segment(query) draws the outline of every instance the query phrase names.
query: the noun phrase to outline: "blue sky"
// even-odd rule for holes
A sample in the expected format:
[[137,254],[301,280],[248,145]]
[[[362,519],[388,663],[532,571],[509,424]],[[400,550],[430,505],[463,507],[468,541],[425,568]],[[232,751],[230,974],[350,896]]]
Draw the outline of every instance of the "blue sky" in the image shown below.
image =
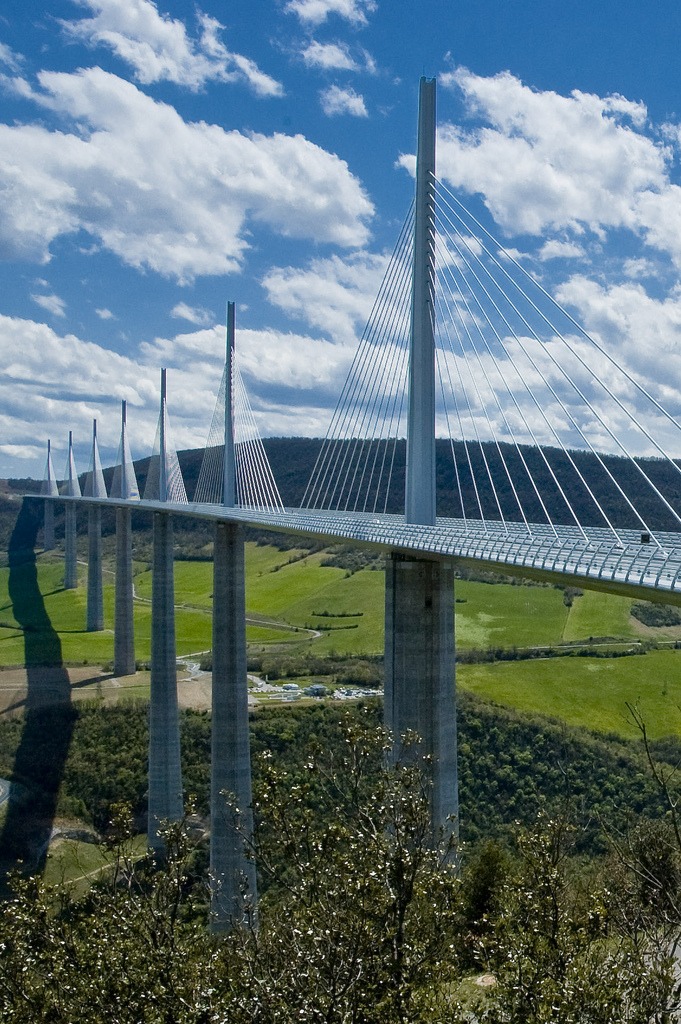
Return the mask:
[[61,473],[68,429],[75,433],[79,468],[86,468],[91,419],[97,416],[103,462],[113,462],[118,442],[118,402],[126,397],[133,456],[148,454],[156,425],[159,366],[168,366],[169,405],[177,447],[200,446],[206,438],[222,368],[224,303],[236,300],[241,364],[262,434],[323,434],[413,191],[409,156],[414,152],[418,76],[438,76],[439,176],[486,217],[507,245],[533,264],[576,316],[672,406],[681,390],[681,197],[679,157],[681,142],[681,6],[665,0],[653,4],[539,0],[237,0],[191,4],[177,0],[4,0],[0,22],[0,476],[41,476],[48,435]]

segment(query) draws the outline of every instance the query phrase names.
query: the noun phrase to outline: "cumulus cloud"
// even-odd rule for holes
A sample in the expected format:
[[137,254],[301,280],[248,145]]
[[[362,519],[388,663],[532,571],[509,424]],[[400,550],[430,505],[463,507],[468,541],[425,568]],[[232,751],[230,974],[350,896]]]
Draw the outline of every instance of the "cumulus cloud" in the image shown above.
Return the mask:
[[183,319],[198,326],[207,326],[213,323],[215,318],[211,312],[203,308],[190,306],[183,302],[175,304],[170,314],[173,318]]
[[303,50],[301,54],[302,60],[308,66],[328,70],[344,70],[355,71],[359,68],[350,53],[348,45],[341,43],[320,43],[313,40]]
[[[601,237],[611,229],[628,229],[653,246],[665,250],[681,264],[681,188],[670,183],[671,146],[647,134],[647,112],[645,106],[617,95],[603,97],[574,90],[569,96],[531,89],[507,71],[487,79],[461,67],[439,79],[462,95],[474,127],[441,126],[439,138],[438,175],[456,188],[481,195],[498,224],[509,234],[571,233],[577,238],[588,230]],[[401,161],[408,170],[414,166],[410,159],[404,156]]]
[[347,114],[357,117],[367,117],[368,115],[363,97],[352,89],[346,89],[333,85],[320,93],[320,100],[323,111],[328,116]]
[[[168,367],[168,404],[173,440],[178,448],[195,448],[205,444],[224,366],[224,328],[218,325],[144,343],[135,357],[126,356],[71,334],[61,334],[44,323],[0,315],[0,349],[10,355],[0,370],[0,475],[42,475],[44,460],[44,441],[52,437],[56,472],[62,474],[68,430],[74,430],[79,470],[87,469],[92,419],[98,419],[98,433],[104,464],[112,464],[116,455],[120,429],[119,400],[128,401],[128,425],[133,456],[138,459],[151,452],[158,418],[159,366]],[[261,435],[323,435],[354,352],[354,344],[345,345],[302,332],[239,328],[237,355]]]
[[300,136],[247,134],[204,123],[186,123],[173,107],[156,101],[119,77],[95,67],[72,74],[42,72],[39,77],[41,89],[32,93],[35,101],[78,127],[71,131],[51,131],[41,125],[0,125],[0,245],[6,257],[48,261],[50,243],[57,237],[81,230],[133,267],[147,268],[186,283],[197,275],[228,273],[240,269],[247,246],[248,220],[255,220],[281,235],[353,247],[365,243],[373,206],[345,162]]
[[54,293],[50,294],[31,294],[31,300],[54,316],[61,317],[65,316],[66,303]]
[[[140,372],[140,367],[132,360],[70,335],[62,336],[47,325],[24,319],[0,316],[0,346],[8,355],[0,372],[0,422],[5,445],[5,460],[11,455],[17,458],[21,449],[30,457],[33,445],[38,445],[42,456],[43,440],[50,436],[55,442],[55,468],[60,474],[63,467],[58,465],[59,438],[65,439],[70,428],[81,444],[81,463],[85,463],[87,442],[93,417],[101,421],[103,446],[110,451],[115,448],[115,408],[121,398],[127,398],[134,408],[148,408],[144,436],[153,438],[153,407],[158,389],[153,372]],[[42,473],[42,465],[26,468],[35,475]],[[15,449],[12,453],[7,450],[8,445]]]
[[557,289],[556,296],[558,300],[576,310],[585,327],[605,342],[629,368],[640,372],[644,380],[651,381],[660,365],[660,359],[664,360],[664,382],[673,387],[677,395],[681,396],[681,285],[662,298],[655,298],[648,294],[642,285],[633,281],[612,285],[603,285],[583,275],[574,275]]
[[585,251],[583,247],[573,242],[562,241],[557,239],[549,239],[540,249],[538,255],[540,260],[545,261],[558,258],[569,258],[571,259],[584,257]]
[[375,11],[378,5],[375,0],[288,0],[285,6],[285,10],[297,16],[302,23],[307,26],[317,26],[323,23],[331,14],[342,18],[355,25],[360,26],[366,25],[368,21],[367,16]]
[[220,30],[224,28],[217,20],[197,11],[199,33],[197,38],[191,39],[183,22],[160,12],[153,0],[75,0],[92,13],[92,17],[60,22],[70,37],[90,45],[106,46],[131,67],[137,80],[145,85],[167,80],[197,91],[209,81],[243,81],[257,94],[263,96],[280,96],[284,93],[281,84],[260,70],[254,61],[242,55],[230,52],[220,39]]
[[96,315],[102,320],[105,321],[116,319],[112,311],[106,308],[99,308],[95,310]]
[[[151,452],[158,418],[160,346],[150,345],[136,358],[123,355],[70,334],[61,335],[45,324],[0,315],[0,348],[10,354],[0,372],[0,428],[5,443],[16,448],[12,454],[5,448],[0,470],[7,471],[10,454],[15,460],[22,448],[30,458],[35,444],[41,453],[45,438],[53,438],[56,471],[60,474],[63,468],[59,463],[60,437],[65,443],[69,429],[74,431],[80,471],[86,469],[92,418],[98,418],[98,435],[105,464],[114,462],[118,444],[120,399],[128,401],[128,421],[134,458]],[[169,406],[174,442],[181,448],[204,444],[221,376],[224,344],[217,332],[212,347],[207,346],[208,355],[194,364],[176,365],[172,350],[167,353]],[[42,473],[42,464],[26,468],[35,475]]]
[[650,260],[642,257],[640,258],[630,258],[625,261],[622,267],[622,271],[625,276],[632,279],[636,279],[654,276],[657,272],[658,267]]
[[304,321],[308,326],[321,330],[337,343],[354,345],[367,320],[387,266],[387,256],[358,252],[343,258],[337,256],[312,261],[307,268],[285,267],[272,269],[262,281],[270,303]]

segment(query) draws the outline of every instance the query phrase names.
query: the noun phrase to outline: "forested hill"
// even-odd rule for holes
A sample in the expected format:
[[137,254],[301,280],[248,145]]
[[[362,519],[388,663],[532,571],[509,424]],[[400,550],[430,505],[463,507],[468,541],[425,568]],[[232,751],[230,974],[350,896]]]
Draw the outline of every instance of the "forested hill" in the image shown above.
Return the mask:
[[[658,459],[633,460],[615,456],[599,456],[584,452],[566,453],[558,449],[487,442],[480,445],[438,440],[436,444],[438,515],[461,517],[460,485],[467,517],[479,519],[478,500],[487,519],[499,519],[499,508],[510,521],[521,519],[513,487],[529,521],[541,522],[546,520],[528,470],[541,494],[548,512],[555,524],[574,522],[553,478],[558,478],[582,524],[600,526],[605,525],[579,475],[588,481],[594,495],[614,525],[623,528],[642,528],[627,502],[608,475],[607,469],[625,494],[640,511],[651,529],[679,529],[679,525],[646,483],[641,468],[667,498],[672,507],[681,510],[681,464]],[[268,438],[263,442],[285,506],[299,507],[323,442],[319,439],[297,438]],[[394,462],[387,511],[399,512],[403,506],[405,471],[405,442],[400,440],[385,462]],[[189,498],[193,497],[203,455],[202,448],[178,453]],[[0,543],[4,544],[7,516],[13,518],[16,512],[0,493]],[[14,494],[37,489],[35,480],[8,480],[6,491]],[[142,491],[149,466],[149,458],[135,462]],[[369,463],[381,464],[383,451],[372,448]],[[368,509],[373,506],[373,492],[368,495]],[[113,471],[104,471],[109,485]],[[343,452],[338,452],[338,465],[343,463]],[[477,496],[473,483],[471,469],[477,484]],[[139,527],[147,525],[140,518]]]
[[[556,448],[487,443],[480,445],[439,439],[436,443],[437,515],[458,517],[462,515],[460,487],[466,516],[479,519],[478,498],[485,518],[499,519],[499,505],[504,517],[512,521],[521,519],[514,487],[529,522],[547,521],[529,472],[554,523],[574,523],[573,519],[554,481],[555,475],[583,525],[603,526],[604,522],[580,477],[587,481],[594,496],[615,526],[636,529],[641,525],[618,488],[609,477],[609,472],[652,529],[680,529],[679,524],[660,501],[641,473],[641,468],[675,509],[681,509],[681,460],[674,463],[661,459],[632,460],[622,456],[601,456],[586,452],[565,452]],[[300,438],[270,438],[264,442],[285,505],[299,506],[322,444],[320,440]],[[406,444],[402,441],[397,443],[393,461],[391,450],[384,463],[394,462],[387,511],[400,512],[404,506]],[[382,463],[382,452],[372,447],[368,465]],[[366,507],[373,507],[372,491]],[[343,456],[339,454],[336,464],[343,465]],[[471,470],[477,485],[476,496]]]

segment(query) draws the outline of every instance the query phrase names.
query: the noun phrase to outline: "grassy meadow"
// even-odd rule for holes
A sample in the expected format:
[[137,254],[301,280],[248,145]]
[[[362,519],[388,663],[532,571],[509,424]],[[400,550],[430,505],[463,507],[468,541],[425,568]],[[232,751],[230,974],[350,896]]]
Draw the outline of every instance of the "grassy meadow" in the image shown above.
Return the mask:
[[[327,553],[277,549],[248,543],[246,559],[247,638],[252,650],[341,656],[379,654],[383,651],[384,575],[368,568],[357,572],[322,565]],[[653,736],[681,732],[681,650],[659,649],[637,656],[615,658],[567,657],[458,665],[458,685],[499,703],[552,716],[601,731],[632,735],[634,730],[627,717],[627,702],[640,704]],[[631,600],[587,591],[566,605],[563,592],[552,587],[492,584],[462,580],[456,584],[456,643],[461,650],[546,648],[561,645],[618,642],[625,647],[649,639],[668,643],[681,637],[681,627],[649,629],[630,616]],[[63,564],[59,555],[39,555],[35,566],[0,571],[0,666],[44,663],[55,659],[70,663],[106,664],[113,656],[113,573],[104,572],[105,631],[85,633],[86,569],[83,565],[78,590],[62,590]],[[177,655],[181,656],[210,649],[211,638],[212,562],[179,560],[175,563]],[[150,655],[151,574],[144,564],[135,565],[135,621],[137,658],[145,661]]]

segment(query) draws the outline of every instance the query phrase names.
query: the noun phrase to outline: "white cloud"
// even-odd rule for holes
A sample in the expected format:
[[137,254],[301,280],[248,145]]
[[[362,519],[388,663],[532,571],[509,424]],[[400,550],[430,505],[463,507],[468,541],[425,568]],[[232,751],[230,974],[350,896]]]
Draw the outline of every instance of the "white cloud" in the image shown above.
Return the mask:
[[557,258],[580,258],[585,256],[585,251],[583,247],[573,242],[562,241],[557,239],[549,239],[540,249],[538,255],[540,260],[545,261]]
[[170,313],[171,317],[185,320],[198,326],[208,326],[214,323],[215,318],[211,312],[203,308],[190,306],[184,302],[180,302],[174,306]]
[[314,67],[327,70],[334,69],[355,71],[359,67],[351,55],[347,45],[343,43],[320,43],[314,40],[301,52],[303,62],[309,67]]
[[[11,354],[0,370],[0,475],[43,475],[44,443],[49,436],[53,441],[55,469],[60,476],[65,462],[68,430],[74,430],[78,470],[86,470],[93,417],[98,419],[98,433],[104,465],[114,462],[120,433],[119,400],[128,400],[128,424],[133,457],[145,457],[153,445],[158,415],[160,365],[168,367],[168,402],[173,441],[178,448],[197,448],[205,444],[224,366],[224,327],[216,326],[142,344],[136,359],[70,335],[61,335],[46,324],[0,315],[0,350]],[[262,435],[323,435],[355,350],[354,337],[346,345],[301,333],[239,328],[237,356],[249,390],[249,396]],[[18,460],[28,460],[24,468]]]
[[116,319],[112,311],[106,308],[102,308],[100,309],[96,309],[95,311],[97,315],[101,320],[106,321]]
[[49,261],[49,244],[57,237],[81,230],[133,267],[151,269],[185,283],[198,275],[234,272],[240,268],[247,248],[247,221],[255,220],[281,235],[349,246],[363,245],[368,235],[366,224],[374,208],[345,162],[300,136],[245,134],[204,123],[185,123],[174,108],[151,99],[131,84],[96,67],[73,74],[42,72],[38,78],[43,89],[32,97],[60,117],[76,121],[79,132],[50,131],[41,125],[0,125],[0,245],[6,257]]
[[[244,378],[261,436],[322,436],[326,433],[342,382],[347,374],[356,350],[356,339],[351,327],[341,338],[337,331],[330,340],[303,333],[265,328],[257,330],[240,326],[238,331],[236,357]],[[140,348],[144,364],[165,365],[173,368],[174,387],[183,393],[183,409],[200,410],[202,426],[187,447],[204,444],[208,425],[203,423],[212,413],[224,365],[224,327],[217,326],[169,338],[158,338]],[[333,310],[335,300],[331,297],[328,308]],[[314,312],[308,319],[315,320]]]
[[623,263],[622,270],[624,276],[633,279],[645,277],[653,277],[657,272],[657,267],[652,261],[645,258],[629,258]]
[[272,304],[301,319],[311,327],[321,330],[335,341],[342,344],[356,344],[358,336],[368,319],[387,265],[387,256],[358,252],[345,257],[334,257],[312,261],[306,269],[291,267],[273,269],[267,274],[262,283]]
[[[32,321],[0,316],[0,350],[12,354],[0,371],[0,475],[42,474],[45,438],[53,437],[56,471],[61,474],[67,430],[74,429],[79,444],[78,467],[85,470],[92,417],[97,417],[105,464],[113,461],[118,441],[118,403],[122,397],[129,401],[129,423],[134,457],[143,457],[151,448],[157,423],[160,364],[168,367],[170,418],[177,447],[199,447],[205,442],[223,367],[225,330],[218,325],[144,343],[134,359]],[[271,301],[310,326],[310,333],[239,328],[237,355],[262,435],[323,435],[356,350],[357,338],[368,315],[385,269],[386,258],[358,252],[348,259],[315,260],[304,272],[289,267],[273,271],[263,283]],[[469,397],[459,400],[465,427],[471,437],[473,419],[481,437],[508,437],[507,429],[490,389],[496,387],[517,440],[532,441],[532,429],[538,441],[555,444],[558,434],[569,447],[582,443],[558,397],[599,449],[618,450],[608,433],[557,369],[552,357],[565,366],[615,433],[636,451],[651,453],[651,446],[633,426],[624,412],[607,402],[598,380],[604,380],[632,411],[644,418],[646,403],[624,377],[618,377],[609,361],[575,333],[563,341],[506,338],[505,352],[480,350],[480,359],[454,352],[438,357],[441,367],[446,364],[458,395],[460,374]],[[659,301],[631,282],[606,289],[579,275],[568,280],[558,296],[673,414],[679,414],[681,387],[681,288]],[[668,424],[658,418],[653,428],[674,452],[680,447]],[[534,350],[534,366],[523,352],[524,346]],[[510,387],[519,405],[514,406],[505,389]],[[18,459],[34,460],[22,471]],[[539,404],[530,400],[527,387],[531,388]],[[546,380],[553,382],[554,395],[547,390]],[[591,372],[577,361],[579,354]]]
[[[323,407],[327,410],[324,433],[329,424],[331,403],[337,396],[339,382],[343,381],[349,369],[354,352],[354,345],[344,346],[309,336],[288,332],[239,330],[239,363],[242,370],[249,377],[254,398],[265,384],[313,392],[320,409],[326,398],[329,404]],[[301,433],[294,425],[297,413],[297,407],[275,410],[281,420],[284,415],[289,419],[289,433]],[[271,434],[276,432],[268,423],[266,431]]]
[[353,24],[361,26],[367,24],[367,16],[375,11],[378,5],[375,0],[288,0],[284,9],[297,16],[303,24],[310,26],[317,26],[321,24],[331,15],[336,15]]
[[69,36],[87,44],[106,46],[133,68],[136,79],[145,85],[165,80],[197,90],[210,81],[244,81],[260,96],[282,96],[282,85],[260,70],[251,59],[229,51],[220,40],[219,33],[223,26],[215,19],[198,11],[199,35],[195,40],[190,37],[183,22],[160,12],[153,0],[76,0],[93,13],[92,17],[74,21],[61,21],[62,26]]
[[678,267],[681,267],[681,197],[681,187],[672,183],[658,192],[648,191],[639,195],[636,209],[639,228],[648,244],[670,254]]
[[[633,377],[677,417],[681,411],[681,287],[677,286],[668,295],[658,299],[649,295],[640,283],[633,282],[604,286],[581,275],[575,275],[561,286],[556,295],[559,301],[576,311],[577,318],[592,335],[626,367]],[[604,380],[612,381],[612,369],[603,365]],[[632,408],[642,400],[632,392]]]
[[66,303],[59,297],[55,294],[31,294],[31,300],[54,316],[61,317],[65,316]]
[[363,97],[351,89],[344,89],[334,85],[320,92],[320,100],[323,111],[328,116],[347,114],[358,117],[367,117],[368,115]]
[[19,460],[24,461],[37,459],[44,454],[44,445],[36,445],[0,444],[0,454],[1,454],[13,460]]
[[670,148],[645,134],[646,107],[617,95],[602,97],[574,90],[569,96],[530,89],[508,72],[484,79],[461,67],[439,79],[462,93],[470,114],[480,125],[467,129],[445,124],[440,131],[438,164],[439,176],[458,188],[482,195],[495,220],[509,233],[540,234],[549,231],[570,231],[579,236],[586,228],[598,234],[610,228],[627,228],[645,237],[651,243],[681,258],[681,191],[669,183]]
[[[11,354],[0,371],[0,429],[5,445],[5,459],[0,460],[0,471],[11,471],[10,454],[16,458],[21,447],[30,455],[32,446],[38,443],[41,461],[43,439],[53,438],[55,469],[61,475],[60,437],[65,443],[68,430],[74,430],[79,470],[86,470],[92,418],[98,418],[98,435],[105,464],[114,462],[119,438],[119,403],[124,397],[128,402],[128,422],[133,455],[138,459],[151,451],[158,419],[160,346],[149,345],[136,360],[69,334],[64,337],[45,324],[0,315],[0,350]],[[214,354],[177,367],[170,351],[168,362],[169,407],[174,439],[179,448],[200,446],[205,440],[221,376],[224,343],[215,332]],[[42,473],[42,463],[26,469],[34,475]],[[8,451],[6,445],[16,446],[14,453]]]
[[23,57],[12,50],[7,44],[0,42],[0,64],[6,66],[10,71],[18,73],[24,61]]

